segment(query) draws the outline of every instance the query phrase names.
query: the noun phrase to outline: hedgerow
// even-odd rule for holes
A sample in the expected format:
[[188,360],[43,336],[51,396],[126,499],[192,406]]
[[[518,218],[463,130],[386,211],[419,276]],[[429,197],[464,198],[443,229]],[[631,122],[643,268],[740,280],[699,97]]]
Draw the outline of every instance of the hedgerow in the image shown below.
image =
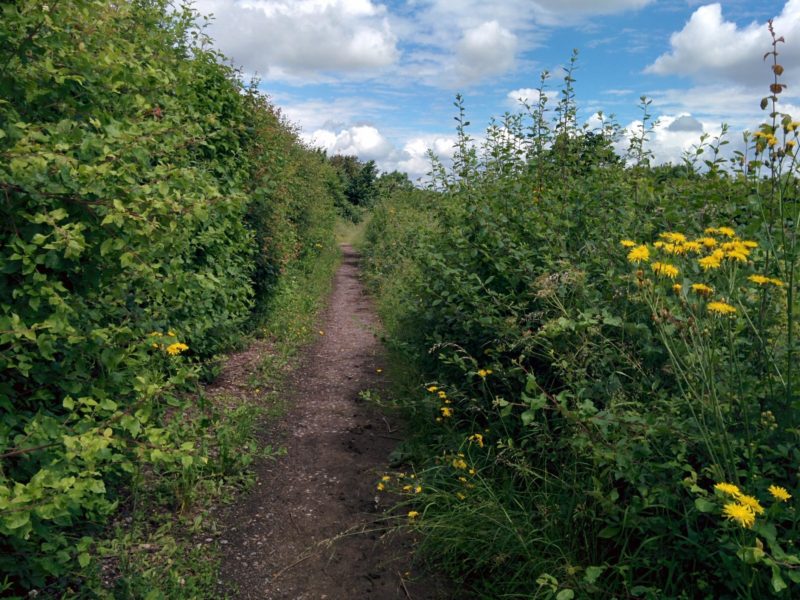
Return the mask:
[[647,147],[649,101],[642,101],[644,127],[634,135],[626,158],[615,156],[620,129],[610,121],[592,132],[577,122],[572,61],[555,111],[550,111],[546,93],[523,113],[490,125],[483,148],[476,148],[467,134],[463,99],[457,98],[458,141],[452,170],[433,162],[431,191],[401,191],[378,205],[365,236],[370,278],[380,301],[392,348],[418,375],[400,401],[413,418],[415,435],[401,452],[415,468],[415,487],[389,476],[408,497],[410,523],[423,534],[422,549],[433,562],[465,585],[471,598],[734,598],[795,597],[800,589],[796,501],[798,489],[796,338],[797,194],[796,140],[800,124],[781,112],[777,39],[770,54],[776,79],[763,103],[770,116],[729,161],[723,157],[724,136],[703,142],[680,166],[651,167]]
[[94,561],[96,539],[134,475],[202,469],[209,451],[181,430],[179,416],[191,410],[190,390],[201,366],[262,320],[279,276],[295,263],[312,260],[331,244],[336,174],[321,154],[306,149],[280,113],[212,49],[193,10],[162,0],[135,0],[111,3],[100,0],[4,3],[0,9],[0,460],[0,571],[12,592],[78,580]]

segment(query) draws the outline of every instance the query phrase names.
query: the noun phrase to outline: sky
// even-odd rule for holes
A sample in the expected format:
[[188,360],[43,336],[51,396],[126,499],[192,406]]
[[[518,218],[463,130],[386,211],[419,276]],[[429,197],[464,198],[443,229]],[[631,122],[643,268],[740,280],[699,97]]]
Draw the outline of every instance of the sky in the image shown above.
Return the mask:
[[536,102],[541,72],[550,72],[549,86],[555,99],[574,48],[579,52],[574,78],[580,121],[593,128],[600,110],[630,131],[641,122],[640,96],[647,96],[656,125],[649,142],[656,162],[680,162],[683,152],[699,142],[701,134],[718,135],[723,122],[729,126],[730,149],[740,143],[742,130],[753,130],[768,117],[759,107],[760,99],[769,94],[772,72],[763,57],[771,48],[766,22],[774,17],[776,33],[787,40],[779,46],[785,89],[780,110],[800,117],[800,0],[722,0],[715,3],[693,0],[197,0],[193,6],[203,15],[214,14],[206,27],[215,44],[247,77],[258,76],[260,88],[299,129],[303,140],[332,154],[353,154],[364,160],[375,160],[382,171],[406,171],[415,181],[429,171],[428,148],[445,160],[452,155],[455,133],[455,94],[463,94],[472,137],[480,140],[491,118],[522,110],[520,97]]

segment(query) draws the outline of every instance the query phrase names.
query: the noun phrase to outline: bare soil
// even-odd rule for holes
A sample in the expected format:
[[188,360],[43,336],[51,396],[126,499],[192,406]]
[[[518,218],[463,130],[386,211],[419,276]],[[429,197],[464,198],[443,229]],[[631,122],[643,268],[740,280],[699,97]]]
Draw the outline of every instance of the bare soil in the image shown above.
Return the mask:
[[[284,417],[265,426],[265,442],[286,448],[286,455],[257,463],[254,490],[230,509],[224,519],[226,527],[220,541],[224,554],[222,569],[223,592],[240,599],[379,599],[442,599],[448,597],[442,582],[421,572],[413,560],[413,541],[410,534],[391,529],[398,519],[385,512],[392,501],[376,491],[376,485],[388,464],[389,456],[401,438],[401,423],[360,398],[359,391],[385,389],[385,354],[378,337],[378,320],[359,279],[358,254],[349,246],[342,246],[344,260],[335,278],[329,305],[321,319],[319,340],[307,350],[285,383],[289,407]],[[255,346],[233,362],[221,382],[225,388],[235,384],[231,372],[241,377],[244,371],[250,371],[265,347]]]

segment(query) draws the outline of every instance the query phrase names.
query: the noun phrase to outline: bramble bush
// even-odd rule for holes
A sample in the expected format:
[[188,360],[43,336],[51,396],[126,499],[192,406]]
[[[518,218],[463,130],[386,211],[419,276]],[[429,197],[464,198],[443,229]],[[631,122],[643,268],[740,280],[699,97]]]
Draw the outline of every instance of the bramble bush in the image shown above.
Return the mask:
[[47,585],[59,590],[87,574],[95,560],[97,535],[123,498],[123,490],[144,473],[173,473],[187,481],[218,465],[208,466],[213,427],[200,433],[180,418],[192,410],[189,394],[203,365],[262,320],[278,280],[292,265],[310,263],[331,245],[337,175],[322,155],[304,147],[282,115],[212,49],[193,10],[160,0],[109,3],[98,0],[4,3],[0,8],[0,426],[0,587],[16,592]]
[[779,38],[773,36],[771,92],[762,103],[770,118],[730,160],[724,157],[725,135],[700,141],[679,166],[651,167],[646,143],[652,123],[647,99],[642,99],[643,127],[634,133],[624,161],[612,151],[622,132],[610,118],[594,132],[578,124],[573,84],[578,62],[573,55],[557,104],[551,112],[546,93],[522,113],[491,124],[481,149],[468,136],[463,98],[456,98],[458,142],[452,170],[433,159],[432,190],[400,191],[378,205],[366,233],[365,252],[393,350],[415,374],[401,399],[418,432],[399,453],[413,464],[416,485],[409,489],[404,472],[381,483],[408,497],[410,523],[422,533],[422,550],[478,598],[739,598],[794,597],[800,590],[800,554],[798,550],[798,410],[796,365],[798,180],[795,150],[799,124],[780,112]]

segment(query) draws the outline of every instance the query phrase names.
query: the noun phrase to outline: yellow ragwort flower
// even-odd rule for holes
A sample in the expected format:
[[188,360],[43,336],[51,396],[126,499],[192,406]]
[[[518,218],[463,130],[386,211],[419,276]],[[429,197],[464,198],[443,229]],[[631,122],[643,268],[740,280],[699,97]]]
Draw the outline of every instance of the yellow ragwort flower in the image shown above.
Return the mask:
[[639,245],[634,248],[629,252],[627,256],[627,260],[632,263],[636,264],[649,261],[649,249],[644,245]]
[[778,486],[770,485],[768,489],[769,493],[777,500],[783,502],[787,502],[792,497],[785,488]]
[[741,527],[750,528],[755,522],[755,515],[753,511],[749,506],[735,502],[724,504],[723,511],[723,515],[728,519],[737,522]]
[[714,488],[719,491],[723,493],[731,496],[737,498],[742,494],[738,486],[728,483],[722,482],[715,484]]
[[622,239],[624,240],[620,240],[620,244],[624,247],[627,248],[631,248],[635,246],[636,246],[636,242],[632,240],[626,239]]
[[696,293],[703,296],[710,296],[714,292],[713,288],[705,284],[701,283],[691,284],[691,289]]
[[738,502],[748,507],[755,514],[764,514],[764,509],[757,499],[752,496],[742,494],[737,497]]
[[708,311],[720,315],[729,315],[737,313],[736,308],[725,302],[717,301],[708,303],[707,307]]
[[666,277],[672,279],[676,278],[679,273],[678,268],[673,265],[666,263],[656,262],[651,265],[651,267],[655,274],[661,276]]
[[169,354],[174,356],[179,354],[189,349],[187,345],[183,343],[176,342],[166,347],[166,352]]

